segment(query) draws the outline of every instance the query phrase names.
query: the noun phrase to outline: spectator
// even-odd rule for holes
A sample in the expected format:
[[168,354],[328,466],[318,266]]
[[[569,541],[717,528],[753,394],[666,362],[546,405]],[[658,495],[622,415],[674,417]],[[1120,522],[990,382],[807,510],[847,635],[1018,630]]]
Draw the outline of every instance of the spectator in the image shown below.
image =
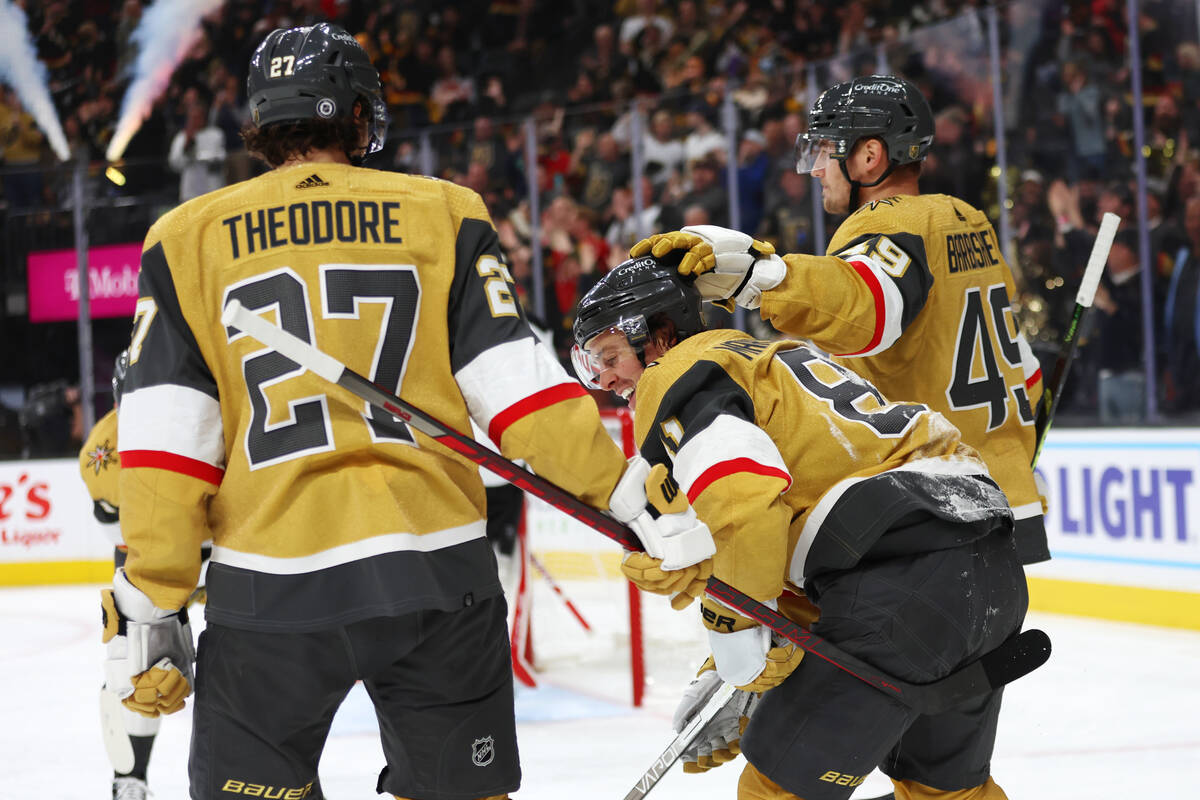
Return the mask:
[[668,19],[658,13],[659,0],[636,0],[637,13],[625,18],[621,25],[619,39],[622,46],[631,45],[646,28],[652,27],[657,29],[661,41],[665,41],[671,37],[674,27]]
[[662,223],[666,229],[676,229],[683,226],[683,216],[685,211],[693,206],[701,207],[707,214],[710,224],[728,225],[727,189],[722,179],[722,167],[715,157],[709,156],[691,163],[691,188],[677,200],[664,209]]
[[1106,157],[1107,145],[1105,140],[1102,107],[1103,98],[1100,88],[1091,82],[1085,68],[1078,62],[1068,62],[1062,66],[1063,90],[1058,97],[1058,111],[1065,116],[1072,144],[1068,166],[1068,177],[1072,182],[1082,179],[1098,179],[1104,176],[1108,165]]
[[3,154],[4,177],[3,182],[4,196],[11,208],[26,208],[40,205],[42,201],[43,174],[37,168],[46,147],[45,138],[33,118],[24,108],[14,91],[5,87],[0,87],[0,150]]
[[815,254],[815,247],[812,231],[812,210],[810,190],[812,180],[809,176],[797,174],[793,169],[776,174],[779,188],[773,195],[775,199],[766,210],[758,231],[758,237],[771,241],[779,252]]
[[470,107],[475,98],[475,82],[461,73],[454,48],[449,45],[443,45],[437,52],[438,77],[433,83],[431,89],[431,98],[433,105],[433,118],[435,122],[456,122],[467,118]]
[[1173,269],[1170,275],[1163,310],[1161,341],[1165,354],[1164,387],[1164,409],[1168,411],[1194,411],[1200,408],[1200,195],[1190,197],[1186,204],[1184,222],[1186,241],[1173,255]]
[[221,129],[210,124],[206,108],[198,102],[188,106],[184,128],[177,133],[171,143],[168,160],[171,169],[180,174],[179,189],[179,201],[184,202],[222,187],[224,183],[225,137]]
[[748,129],[743,133],[739,146],[738,157],[737,180],[740,218],[740,230],[752,233],[758,229],[763,218],[765,199],[765,187],[770,165],[770,160],[765,151],[765,139],[762,133],[753,129]]
[[674,121],[671,112],[665,109],[658,109],[651,118],[650,125],[643,139],[642,152],[647,171],[654,174],[653,180],[656,185],[661,185],[667,181],[671,174],[676,173],[684,162],[684,144],[675,134]]
[[[628,182],[630,170],[628,157],[621,153],[614,135],[606,132],[597,136],[593,129],[585,129],[577,139],[576,153],[582,148],[584,154],[575,156],[575,170],[580,186],[577,197],[584,206],[597,212],[605,210],[610,203],[614,189]],[[594,140],[594,148],[589,146]]]
[[1100,422],[1106,425],[1135,424],[1144,421],[1145,379],[1142,363],[1142,291],[1136,238],[1130,230],[1119,231],[1115,238],[1109,255],[1108,266],[1095,297],[1095,305],[1100,313],[1096,326],[1096,365],[1099,371],[1097,384]]

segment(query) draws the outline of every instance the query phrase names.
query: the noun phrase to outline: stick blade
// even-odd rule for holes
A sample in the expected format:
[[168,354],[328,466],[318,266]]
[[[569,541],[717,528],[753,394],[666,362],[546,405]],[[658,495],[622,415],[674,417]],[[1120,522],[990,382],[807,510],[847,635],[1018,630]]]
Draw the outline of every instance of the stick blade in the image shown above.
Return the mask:
[[1051,641],[1046,633],[1038,629],[1031,629],[1023,632],[989,654],[983,660],[983,667],[992,686],[999,687],[1012,682],[1024,676],[1041,666],[1049,659],[1051,652]]

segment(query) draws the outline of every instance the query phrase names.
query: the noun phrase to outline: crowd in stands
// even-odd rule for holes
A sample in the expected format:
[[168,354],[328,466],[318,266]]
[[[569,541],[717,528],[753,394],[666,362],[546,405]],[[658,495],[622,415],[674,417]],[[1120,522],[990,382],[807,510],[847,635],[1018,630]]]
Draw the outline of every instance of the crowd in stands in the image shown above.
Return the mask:
[[[541,309],[541,325],[565,348],[576,300],[644,234],[697,223],[734,224],[790,253],[824,250],[818,231],[832,232],[838,220],[815,220],[812,181],[792,170],[792,147],[809,103],[824,86],[883,65],[919,83],[936,113],[936,140],[922,175],[922,191],[954,193],[998,218],[996,149],[984,3],[973,0],[847,0],[611,0],[231,0],[205,18],[202,33],[126,151],[128,184],[118,188],[99,177],[129,76],[133,34],[149,4],[143,0],[49,0],[23,4],[73,156],[92,162],[97,194],[152,199],[157,210],[262,169],[247,158],[238,133],[246,118],[245,65],[263,34],[276,27],[334,20],[357,34],[379,68],[393,124],[388,146],[369,166],[433,174],[479,190],[493,216],[527,309]],[[1172,12],[1195,5],[1181,0],[1142,0],[1141,30],[1152,252],[1148,265],[1138,258],[1129,46],[1124,3],[1116,0],[1014,0],[1001,4],[1005,77],[1002,105],[1006,118],[1013,264],[1021,291],[1016,311],[1039,356],[1052,363],[1099,218],[1108,209],[1125,219],[1116,249],[1127,248],[1132,262],[1110,272],[1098,295],[1092,340],[1116,344],[1084,349],[1079,378],[1064,408],[1117,421],[1140,421],[1141,322],[1139,269],[1151,269],[1160,406],[1173,414],[1200,410],[1200,174],[1200,44],[1171,27]],[[0,147],[3,151],[3,213],[10,228],[23,208],[63,207],[66,187],[43,169],[55,160],[42,133],[7,87],[0,96]],[[540,241],[533,242],[527,176],[534,174],[539,192]],[[640,193],[635,193],[631,155],[637,130],[643,163]],[[535,250],[545,267],[544,296],[532,297]],[[525,164],[527,119],[536,128],[536,167]],[[124,240],[140,240],[146,221],[139,217]],[[1100,403],[1108,379],[1117,404]],[[728,191],[731,158],[738,194]]]

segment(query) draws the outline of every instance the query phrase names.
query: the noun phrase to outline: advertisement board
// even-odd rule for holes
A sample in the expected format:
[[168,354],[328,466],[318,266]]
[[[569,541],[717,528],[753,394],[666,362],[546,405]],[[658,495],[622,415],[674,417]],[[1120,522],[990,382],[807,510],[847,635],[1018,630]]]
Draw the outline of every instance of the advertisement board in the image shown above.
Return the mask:
[[[137,277],[142,246],[140,242],[92,247],[88,250],[89,302],[91,316],[96,318],[130,316],[134,314],[137,297]],[[31,252],[28,256],[28,311],[31,322],[65,321],[77,319],[79,290],[75,249]]]
[[92,514],[92,502],[82,481],[77,462],[71,459],[0,461],[0,585],[81,582],[109,579],[112,571],[112,542]]

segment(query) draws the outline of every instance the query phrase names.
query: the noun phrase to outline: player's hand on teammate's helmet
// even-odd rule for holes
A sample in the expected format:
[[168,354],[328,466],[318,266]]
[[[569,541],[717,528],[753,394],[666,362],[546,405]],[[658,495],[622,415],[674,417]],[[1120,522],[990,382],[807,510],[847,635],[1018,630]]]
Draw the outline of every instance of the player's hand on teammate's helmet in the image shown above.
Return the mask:
[[753,692],[764,692],[780,684],[799,666],[804,654],[803,650],[788,642],[773,643],[771,630],[735,612],[709,597],[704,597],[701,603],[703,621],[706,628],[716,670],[722,679],[740,689]]
[[681,231],[655,234],[635,244],[629,252],[634,258],[649,254],[661,258],[674,251],[684,251],[678,269],[681,274],[695,278],[695,285],[704,299],[729,310],[736,304],[749,309],[757,309],[761,302],[761,293],[778,285],[786,274],[786,266],[770,243],[754,239],[748,234],[714,225],[685,226]]
[[[156,607],[151,599],[129,581],[123,569],[118,569],[114,576],[113,588],[102,591],[103,642],[108,643],[119,637],[125,639],[125,647],[110,648],[109,662],[105,665],[109,677],[108,684],[126,707],[150,718],[172,713],[183,708],[193,686],[194,646],[185,608],[174,612]],[[117,673],[123,673],[125,681],[114,679]]]
[[627,525],[635,532],[648,555],[661,561],[661,570],[678,570],[701,563],[715,554],[716,548],[708,527],[697,517],[677,483],[671,478],[665,466],[660,464],[652,467],[642,456],[632,456],[609,500],[609,509],[613,517]]
[[703,596],[707,581],[712,571],[712,559],[706,559],[696,564],[676,570],[667,570],[662,567],[662,560],[643,552],[627,552],[622,560],[621,569],[626,578],[644,591],[671,596],[671,605],[676,610],[683,610],[697,598]]
[[[681,755],[686,773],[700,773],[733,760],[740,754],[740,739],[761,696],[752,692],[738,690],[702,729]],[[685,690],[673,716],[673,729],[680,733],[722,684],[710,656],[696,677]]]

